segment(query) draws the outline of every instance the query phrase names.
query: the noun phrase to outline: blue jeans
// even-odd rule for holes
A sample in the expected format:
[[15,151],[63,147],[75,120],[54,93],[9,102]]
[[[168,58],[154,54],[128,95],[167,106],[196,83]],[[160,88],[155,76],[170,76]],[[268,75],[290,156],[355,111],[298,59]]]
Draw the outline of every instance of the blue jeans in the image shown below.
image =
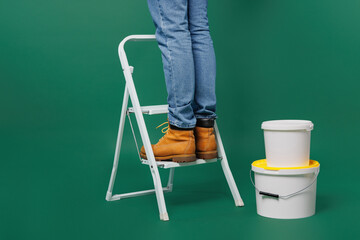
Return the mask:
[[213,43],[210,35],[207,14],[207,0],[148,0],[148,6],[156,28],[156,38],[161,51],[166,85],[168,96],[169,112],[168,116],[170,124],[182,128],[193,128],[196,124],[196,118],[217,118],[215,113],[216,107],[215,82],[216,74],[216,64]]

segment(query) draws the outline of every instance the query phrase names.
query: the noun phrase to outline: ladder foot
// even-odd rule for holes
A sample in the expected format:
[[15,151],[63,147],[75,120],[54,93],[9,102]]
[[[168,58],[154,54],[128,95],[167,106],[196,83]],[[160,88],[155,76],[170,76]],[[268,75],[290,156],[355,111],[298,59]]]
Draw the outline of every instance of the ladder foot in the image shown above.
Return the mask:
[[238,199],[240,200],[235,200],[235,204],[237,207],[241,207],[244,206],[244,201],[243,203],[242,199]]
[[107,201],[111,201],[112,196],[112,192],[107,192],[105,200],[106,199]]
[[165,221],[169,221],[168,213],[166,212],[161,214],[160,215],[160,220]]

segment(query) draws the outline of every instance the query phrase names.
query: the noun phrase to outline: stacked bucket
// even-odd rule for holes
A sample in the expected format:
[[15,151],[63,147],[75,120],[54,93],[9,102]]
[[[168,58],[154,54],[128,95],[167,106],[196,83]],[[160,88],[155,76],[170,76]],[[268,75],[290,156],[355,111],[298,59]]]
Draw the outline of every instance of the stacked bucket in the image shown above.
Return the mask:
[[310,153],[310,139],[313,128],[313,122],[304,120],[277,120],[263,122],[261,126],[264,132],[266,159],[259,160],[252,163],[251,169],[254,173],[254,178],[255,182],[251,179],[256,191],[257,214],[266,217],[282,219],[292,219],[309,217],[315,214],[317,177],[320,169],[320,164],[316,161],[309,159]]

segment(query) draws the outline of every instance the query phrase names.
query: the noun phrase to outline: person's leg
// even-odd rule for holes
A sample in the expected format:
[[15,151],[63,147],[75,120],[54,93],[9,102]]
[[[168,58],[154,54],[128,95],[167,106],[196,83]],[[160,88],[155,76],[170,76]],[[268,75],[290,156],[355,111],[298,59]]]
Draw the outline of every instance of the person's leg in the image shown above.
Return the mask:
[[215,110],[216,112],[215,78],[216,78],[216,65],[214,48],[212,39],[210,35],[207,13],[207,0],[189,0],[189,28],[191,36],[195,68],[195,91],[194,100],[192,104],[196,118],[216,119]]
[[171,125],[181,128],[193,128],[197,122],[191,105],[193,101],[195,88],[195,75],[193,53],[188,21],[188,0],[148,0],[148,6],[156,28],[156,36],[162,56],[165,78],[168,95],[169,112],[168,117]]
[[194,131],[196,143],[196,157],[202,159],[212,159],[218,157],[216,140],[215,138],[214,123],[216,107],[215,82],[216,74],[216,68],[215,55],[212,41],[209,30],[207,11],[207,0],[189,0],[189,28],[191,35],[195,67],[195,93],[194,100],[192,104],[197,121]]
[[[169,113],[168,117],[170,128],[167,129],[166,133],[152,148],[154,153],[155,159],[159,161],[166,160],[171,160],[177,162],[187,162],[196,160],[195,149],[195,139],[193,129],[196,123],[196,119],[191,105],[194,97],[195,79],[193,55],[192,51],[191,40],[188,23],[188,0],[148,0],[149,9],[156,27],[156,36],[162,55],[166,85],[168,94]],[[141,147],[140,154],[142,158],[147,158],[144,147]]]

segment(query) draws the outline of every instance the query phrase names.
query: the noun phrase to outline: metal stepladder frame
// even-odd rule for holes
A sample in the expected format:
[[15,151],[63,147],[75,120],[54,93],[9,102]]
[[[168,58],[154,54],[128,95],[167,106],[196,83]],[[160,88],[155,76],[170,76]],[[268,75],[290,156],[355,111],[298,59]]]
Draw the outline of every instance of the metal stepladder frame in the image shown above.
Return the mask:
[[[237,206],[243,206],[244,204],[237,187],[230,169],[216,122],[214,127],[218,149],[219,158],[217,159],[206,160],[198,159],[196,161],[187,163],[178,163],[166,161],[156,162],[152,149],[147,129],[145,123],[143,114],[163,114],[168,113],[168,105],[158,105],[141,107],[139,101],[132,76],[133,68],[129,65],[125,51],[124,46],[127,41],[137,41],[156,40],[155,35],[130,35],[123,39],[119,45],[118,52],[126,82],[118,132],[114,159],[112,171],[106,197],[106,201],[112,201],[155,193],[159,210],[161,220],[165,221],[169,220],[168,214],[166,208],[164,196],[163,192],[171,192],[173,187],[174,168],[179,167],[195,165],[213,162],[220,161],[222,168],[236,205]],[[154,189],[127,193],[113,195],[113,189],[117,171],[125,121],[126,117],[130,113],[134,113],[136,118],[142,140],[148,159],[149,160],[141,159],[142,163],[148,165],[153,179]],[[162,185],[158,168],[170,169],[168,183],[166,187],[162,187]],[[128,102],[129,96],[133,106],[128,108]]]

